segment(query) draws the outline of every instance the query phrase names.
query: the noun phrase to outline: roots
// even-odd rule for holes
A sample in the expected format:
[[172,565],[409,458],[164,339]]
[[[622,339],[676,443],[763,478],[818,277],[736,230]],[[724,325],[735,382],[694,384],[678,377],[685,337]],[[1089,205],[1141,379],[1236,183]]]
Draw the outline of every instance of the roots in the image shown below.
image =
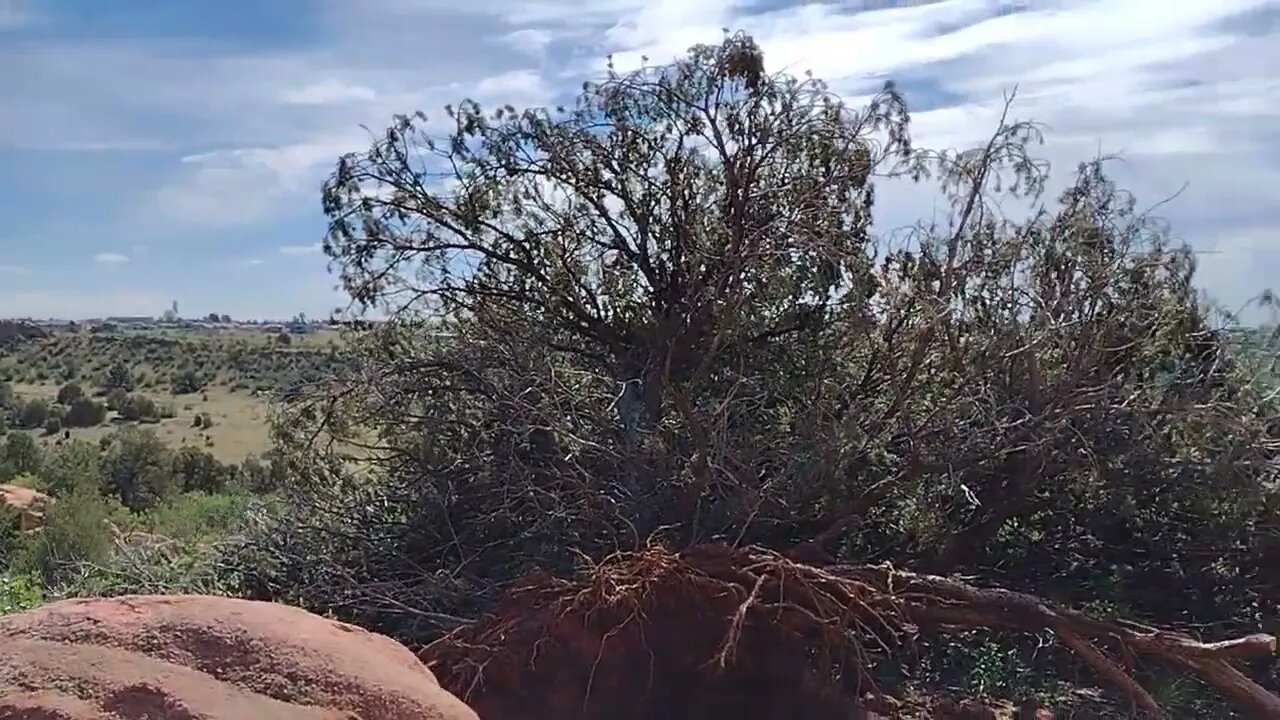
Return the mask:
[[1131,659],[1144,658],[1189,671],[1252,717],[1280,717],[1280,700],[1230,665],[1231,660],[1275,653],[1275,638],[1262,634],[1209,645],[1173,632],[1099,620],[1021,593],[973,587],[959,581],[898,571],[886,566],[837,566],[819,569],[764,550],[703,546],[678,554],[656,547],[610,559],[573,580],[534,574],[510,591],[492,616],[462,628],[423,649],[422,655],[446,687],[461,695],[485,718],[706,718],[853,718],[859,699],[881,697],[863,671],[866,647],[893,648],[916,632],[944,633],[979,628],[1008,633],[1051,632],[1147,716],[1163,716],[1158,703],[1125,669]]

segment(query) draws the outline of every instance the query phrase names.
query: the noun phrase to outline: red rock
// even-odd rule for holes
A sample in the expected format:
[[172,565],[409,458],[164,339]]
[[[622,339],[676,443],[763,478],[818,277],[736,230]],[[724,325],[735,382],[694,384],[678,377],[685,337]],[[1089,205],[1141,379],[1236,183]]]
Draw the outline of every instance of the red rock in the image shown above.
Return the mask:
[[444,689],[409,650],[387,637],[283,605],[204,596],[129,596],[117,598],[62,601],[25,613],[0,618],[0,718],[48,718],[52,720],[147,720],[165,718],[180,720],[347,718],[362,720],[477,720],[477,715]]

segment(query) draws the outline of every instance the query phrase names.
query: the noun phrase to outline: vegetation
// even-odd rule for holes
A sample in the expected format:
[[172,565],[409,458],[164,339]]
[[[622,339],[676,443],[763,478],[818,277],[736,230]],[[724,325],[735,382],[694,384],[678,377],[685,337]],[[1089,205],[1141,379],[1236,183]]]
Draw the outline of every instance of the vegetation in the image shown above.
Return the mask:
[[[1253,629],[1275,611],[1276,581],[1261,570],[1280,560],[1274,398],[1255,387],[1192,285],[1195,258],[1107,178],[1103,160],[1085,165],[1056,200],[1041,199],[1047,168],[1030,154],[1040,135],[1034,124],[1004,120],[981,147],[956,152],[913,148],[904,103],[891,86],[860,110],[843,104],[818,80],[768,75],[751,40],[736,37],[675,64],[590,83],[571,109],[485,112],[469,101],[448,113],[455,132],[435,139],[419,128],[424,116],[400,117],[368,153],[343,157],[324,191],[332,226],[325,247],[353,298],[396,319],[348,348],[337,371],[290,403],[276,431],[291,466],[283,514],[264,519],[241,569],[254,593],[330,610],[413,643],[432,640],[456,617],[475,617],[531,568],[567,574],[580,562],[661,539],[677,548],[708,541],[755,544],[820,560],[902,562],[924,572],[963,575],[1101,611],[1198,629],[1215,638]],[[949,219],[889,238],[871,233],[875,175],[898,175],[936,184],[952,203]],[[372,460],[355,470],[332,441],[368,442]],[[1003,218],[998,205],[1015,196],[1036,209],[1026,218]]]
[[[45,594],[191,588],[297,602],[420,645],[493,608],[503,593],[534,569],[560,576],[657,541],[679,549],[716,542],[763,548],[817,564],[886,562],[1028,592],[1099,613],[1194,630],[1209,640],[1275,627],[1280,586],[1264,569],[1280,565],[1280,502],[1274,458],[1280,445],[1276,392],[1259,379],[1266,355],[1225,330],[1193,286],[1195,257],[1108,178],[1104,160],[1083,165],[1056,199],[1043,197],[1048,168],[1032,156],[1039,128],[1005,117],[982,146],[958,151],[915,148],[905,103],[891,85],[860,109],[845,104],[817,79],[768,74],[751,39],[736,35],[674,63],[589,82],[572,108],[484,111],[470,100],[449,110],[450,136],[429,137],[423,115],[399,117],[368,152],[341,158],[323,193],[331,228],[324,246],[354,301],[393,319],[323,353],[301,341],[214,345],[88,335],[27,345],[0,373],[29,380],[72,352],[121,418],[142,421],[163,414],[135,385],[191,395],[213,384],[282,388],[271,461],[227,466],[197,447],[171,448],[148,428],[122,427],[95,445],[71,440],[43,453],[27,433],[9,433],[0,458],[0,478],[27,472],[60,500],[46,530],[0,587],[0,605],[31,601],[22,584],[38,578]],[[965,643],[922,647],[918,659],[872,658],[882,682],[963,686],[982,693],[1056,692],[1068,654],[975,631]],[[876,176],[931,182],[951,201],[947,220],[888,237],[872,232]],[[1142,670],[1168,708],[1188,716],[1226,716],[1227,711],[1155,670]],[[181,549],[119,553],[97,531],[106,521],[181,538]],[[1256,679],[1280,687],[1275,658],[1250,669]],[[8,390],[19,427],[40,414]],[[1004,217],[999,207],[1014,198],[1034,208],[1025,218]],[[86,411],[69,392],[62,423]],[[212,418],[194,413],[182,424],[206,431]]]

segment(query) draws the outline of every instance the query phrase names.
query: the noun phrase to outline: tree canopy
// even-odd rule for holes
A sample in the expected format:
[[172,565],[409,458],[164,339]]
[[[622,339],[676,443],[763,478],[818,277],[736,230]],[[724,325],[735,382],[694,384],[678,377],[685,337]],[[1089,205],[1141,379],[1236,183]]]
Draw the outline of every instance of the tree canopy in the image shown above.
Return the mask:
[[[975,574],[1061,599],[1112,603],[1172,622],[1191,616],[1226,625],[1254,616],[1275,584],[1259,570],[1277,555],[1273,401],[1246,382],[1193,287],[1195,257],[1107,177],[1103,161],[1084,164],[1057,199],[1042,198],[1048,168],[1033,157],[1040,129],[1005,117],[978,148],[929,150],[912,146],[906,102],[891,85],[857,109],[815,78],[768,73],[752,39],[738,34],[676,62],[587,82],[571,108],[485,111],[469,100],[448,111],[445,133],[423,114],[398,117],[368,151],[342,157],[325,188],[326,252],[355,302],[387,311],[393,320],[349,346],[342,370],[294,397],[275,426],[292,479],[285,514],[266,521],[249,576],[261,591],[335,608],[405,638],[433,638],[451,617],[483,611],[517,576],[534,567],[556,571],[658,538],[681,547],[710,540],[756,544],[811,558],[908,561],[923,571]],[[951,202],[948,218],[893,237],[872,232],[876,182],[881,175],[932,183]],[[1005,217],[1000,203],[1013,195],[1032,203],[1027,216]],[[344,461],[354,451],[373,469],[357,476]]]

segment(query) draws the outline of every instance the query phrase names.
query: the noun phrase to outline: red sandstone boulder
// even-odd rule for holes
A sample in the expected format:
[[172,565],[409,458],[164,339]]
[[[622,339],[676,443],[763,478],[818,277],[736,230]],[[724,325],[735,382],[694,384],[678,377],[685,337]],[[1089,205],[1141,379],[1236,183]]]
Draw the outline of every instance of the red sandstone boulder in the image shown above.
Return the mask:
[[387,637],[283,605],[204,596],[129,596],[117,598],[62,601],[25,613],[0,618],[0,719],[45,718],[52,720],[196,720],[342,718],[365,720],[477,720],[476,714],[443,688],[409,650]]

